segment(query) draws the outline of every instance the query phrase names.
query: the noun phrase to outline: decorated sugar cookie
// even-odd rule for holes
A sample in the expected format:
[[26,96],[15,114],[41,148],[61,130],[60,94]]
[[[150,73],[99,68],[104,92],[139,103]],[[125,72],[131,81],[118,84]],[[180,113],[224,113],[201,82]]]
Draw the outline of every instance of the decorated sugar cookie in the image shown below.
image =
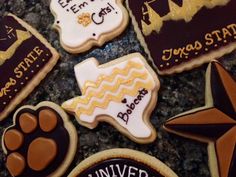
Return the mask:
[[137,54],[131,54],[113,61],[107,64],[99,65],[98,61],[94,58],[91,58],[75,66],[76,79],[83,95],[64,102],[62,106],[66,111],[75,115],[78,122],[83,125],[89,128],[95,128],[100,121],[105,121],[110,123],[123,133],[133,140],[140,143],[145,143],[152,142],[156,137],[156,132],[149,121],[149,117],[157,102],[157,95],[160,85],[159,81],[155,73],[140,54],[136,53]]
[[123,32],[126,27],[128,23],[128,14],[126,10],[122,4],[123,0],[85,0],[81,1],[75,0],[51,0],[50,8],[55,17],[55,22],[54,26],[60,33],[60,38],[62,47],[66,50],[71,53],[80,53],[89,50],[93,46],[101,46],[106,42],[116,37]]
[[206,107],[198,108],[182,114],[171,119],[165,124],[165,129],[170,132],[192,139],[208,143],[208,147],[209,163],[212,177],[234,177],[236,173],[236,104],[236,83],[235,81],[220,64],[216,62],[212,62],[209,66],[206,76]]
[[184,70],[188,70],[231,52],[236,48],[236,0],[137,0],[127,0],[128,8],[139,39],[160,74],[169,74],[181,72]]
[[68,177],[125,177],[177,177],[177,175],[168,167],[156,158],[141,152],[133,150],[127,149],[113,149],[100,152],[88,158],[83,161],[70,173]]
[[0,121],[4,119],[23,99],[27,97],[53,67],[56,63],[59,57],[58,53],[56,51],[37,31],[27,24],[20,19],[13,15],[10,14],[0,19],[0,85]]
[[29,106],[22,107],[14,114],[14,124],[5,130],[2,140],[2,146],[5,154],[7,155],[6,160],[6,166],[12,176],[23,177],[47,177],[45,176],[55,177],[62,176],[74,158],[77,146],[77,132],[73,125],[69,120],[67,114],[56,104],[49,102],[42,102],[35,107]]

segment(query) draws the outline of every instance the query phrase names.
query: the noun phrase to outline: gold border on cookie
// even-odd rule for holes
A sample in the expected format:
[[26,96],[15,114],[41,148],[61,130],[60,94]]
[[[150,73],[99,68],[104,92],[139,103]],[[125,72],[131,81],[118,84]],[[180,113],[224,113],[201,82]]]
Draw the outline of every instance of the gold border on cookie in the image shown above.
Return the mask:
[[110,149],[112,150],[107,150],[98,153],[88,158],[83,161],[70,173],[68,177],[104,177],[102,176],[111,177],[115,177],[113,176],[122,177],[177,177],[177,175],[168,167],[163,163],[154,157],[153,157],[142,152],[137,151],[128,149]]

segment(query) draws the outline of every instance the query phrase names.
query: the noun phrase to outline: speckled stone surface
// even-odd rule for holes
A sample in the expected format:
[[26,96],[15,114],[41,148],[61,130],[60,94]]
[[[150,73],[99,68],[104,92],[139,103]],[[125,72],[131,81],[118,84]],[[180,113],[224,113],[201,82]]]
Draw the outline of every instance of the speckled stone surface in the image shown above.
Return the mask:
[[[181,177],[210,177],[208,165],[207,145],[196,142],[169,134],[163,130],[162,126],[165,121],[171,117],[184,111],[199,107],[204,105],[205,81],[205,73],[207,64],[193,70],[172,76],[160,76],[161,84],[161,89],[159,93],[159,101],[152,115],[151,120],[158,132],[158,138],[154,143],[147,145],[139,145],[130,141],[111,126],[105,123],[101,123],[96,129],[92,130],[79,126],[75,121],[73,117],[71,117],[78,131],[79,139],[78,150],[75,159],[67,173],[67,174],[83,159],[95,153],[106,149],[115,148],[127,148],[139,150],[145,152],[158,158],[165,163],[177,173]],[[25,20],[39,31],[60,53],[61,59],[53,70],[39,86],[34,91],[19,107],[26,104],[35,105],[42,101],[48,100],[60,104],[64,101],[79,95],[81,95],[75,79],[73,68],[76,64],[90,57],[97,57],[101,64],[133,52],[140,52],[146,56],[136,37],[134,30],[131,24],[122,35],[100,48],[94,48],[88,52],[76,56],[67,53],[62,49],[58,40],[58,33],[51,29],[54,20],[49,9],[49,0],[0,0],[0,16],[10,12]],[[222,62],[226,69],[230,71],[236,79],[236,52],[223,57]],[[10,176],[5,167],[4,162],[5,158],[0,147],[0,177],[6,177]],[[13,112],[5,121],[0,123],[0,138],[5,127],[12,124]]]

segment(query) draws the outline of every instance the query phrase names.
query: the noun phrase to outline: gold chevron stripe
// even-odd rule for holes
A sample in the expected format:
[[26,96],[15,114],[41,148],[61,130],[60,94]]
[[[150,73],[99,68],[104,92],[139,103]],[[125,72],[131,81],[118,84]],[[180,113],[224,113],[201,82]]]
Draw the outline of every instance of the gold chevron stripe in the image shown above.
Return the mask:
[[121,85],[124,86],[131,86],[134,82],[136,78],[143,80],[147,79],[148,75],[147,73],[140,73],[136,71],[134,71],[129,78],[126,79],[120,78],[117,79],[116,83],[113,85],[104,84],[99,92],[98,90],[97,92],[93,90],[89,92],[88,93],[84,98],[79,97],[75,98],[75,100],[71,106],[71,107],[75,108],[77,104],[82,104],[87,105],[91,100],[91,98],[96,98],[101,99],[105,96],[107,92],[115,93],[119,89]]
[[[104,102],[94,101],[92,102],[90,107],[88,108],[79,107],[77,110],[76,108],[72,110],[72,107],[70,106],[65,105],[67,104],[62,105],[63,108],[71,112],[75,112],[78,117],[82,114],[91,115],[92,115],[95,109],[95,108],[99,108],[106,109],[111,101],[119,103],[123,99],[125,95],[134,96],[136,96],[139,90],[139,89],[144,88],[148,90],[154,89],[153,88],[153,82],[151,81],[149,81],[146,83],[139,81],[137,81],[134,86],[130,89],[124,88],[123,87],[119,94],[115,95],[107,94],[105,97]],[[74,99],[72,104],[77,104],[76,99]]]
[[111,75],[108,76],[104,75],[99,76],[97,81],[93,82],[94,81],[88,81],[85,83],[83,89],[82,87],[82,92],[83,96],[85,94],[87,89],[88,89],[88,87],[98,88],[101,84],[101,83],[105,81],[110,82],[112,82],[118,74],[119,75],[127,76],[132,68],[141,69],[143,68],[143,65],[142,64],[131,61],[129,61],[126,67],[122,69],[116,68],[115,67]]

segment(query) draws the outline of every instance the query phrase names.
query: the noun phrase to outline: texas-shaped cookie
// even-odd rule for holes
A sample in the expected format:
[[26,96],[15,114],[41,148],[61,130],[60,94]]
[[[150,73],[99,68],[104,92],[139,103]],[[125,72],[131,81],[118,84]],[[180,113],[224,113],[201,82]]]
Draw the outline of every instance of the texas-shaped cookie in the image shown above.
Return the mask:
[[62,47],[66,50],[71,53],[80,53],[90,49],[93,46],[101,46],[106,42],[116,37],[123,32],[127,25],[129,17],[127,12],[122,3],[124,0],[85,0],[81,1],[75,0],[52,0],[50,5],[51,11],[55,17],[54,28],[60,32],[60,39]]
[[65,102],[62,106],[67,112],[74,114],[79,123],[84,126],[92,129],[96,127],[99,121],[104,121],[110,123],[120,131],[131,139],[139,143],[149,143],[155,140],[156,136],[156,132],[150,122],[149,117],[157,102],[157,95],[160,85],[159,81],[155,73],[140,54],[137,53],[131,54],[115,60],[106,64],[100,65],[95,58],[91,58],[75,66],[76,79],[83,95]]

